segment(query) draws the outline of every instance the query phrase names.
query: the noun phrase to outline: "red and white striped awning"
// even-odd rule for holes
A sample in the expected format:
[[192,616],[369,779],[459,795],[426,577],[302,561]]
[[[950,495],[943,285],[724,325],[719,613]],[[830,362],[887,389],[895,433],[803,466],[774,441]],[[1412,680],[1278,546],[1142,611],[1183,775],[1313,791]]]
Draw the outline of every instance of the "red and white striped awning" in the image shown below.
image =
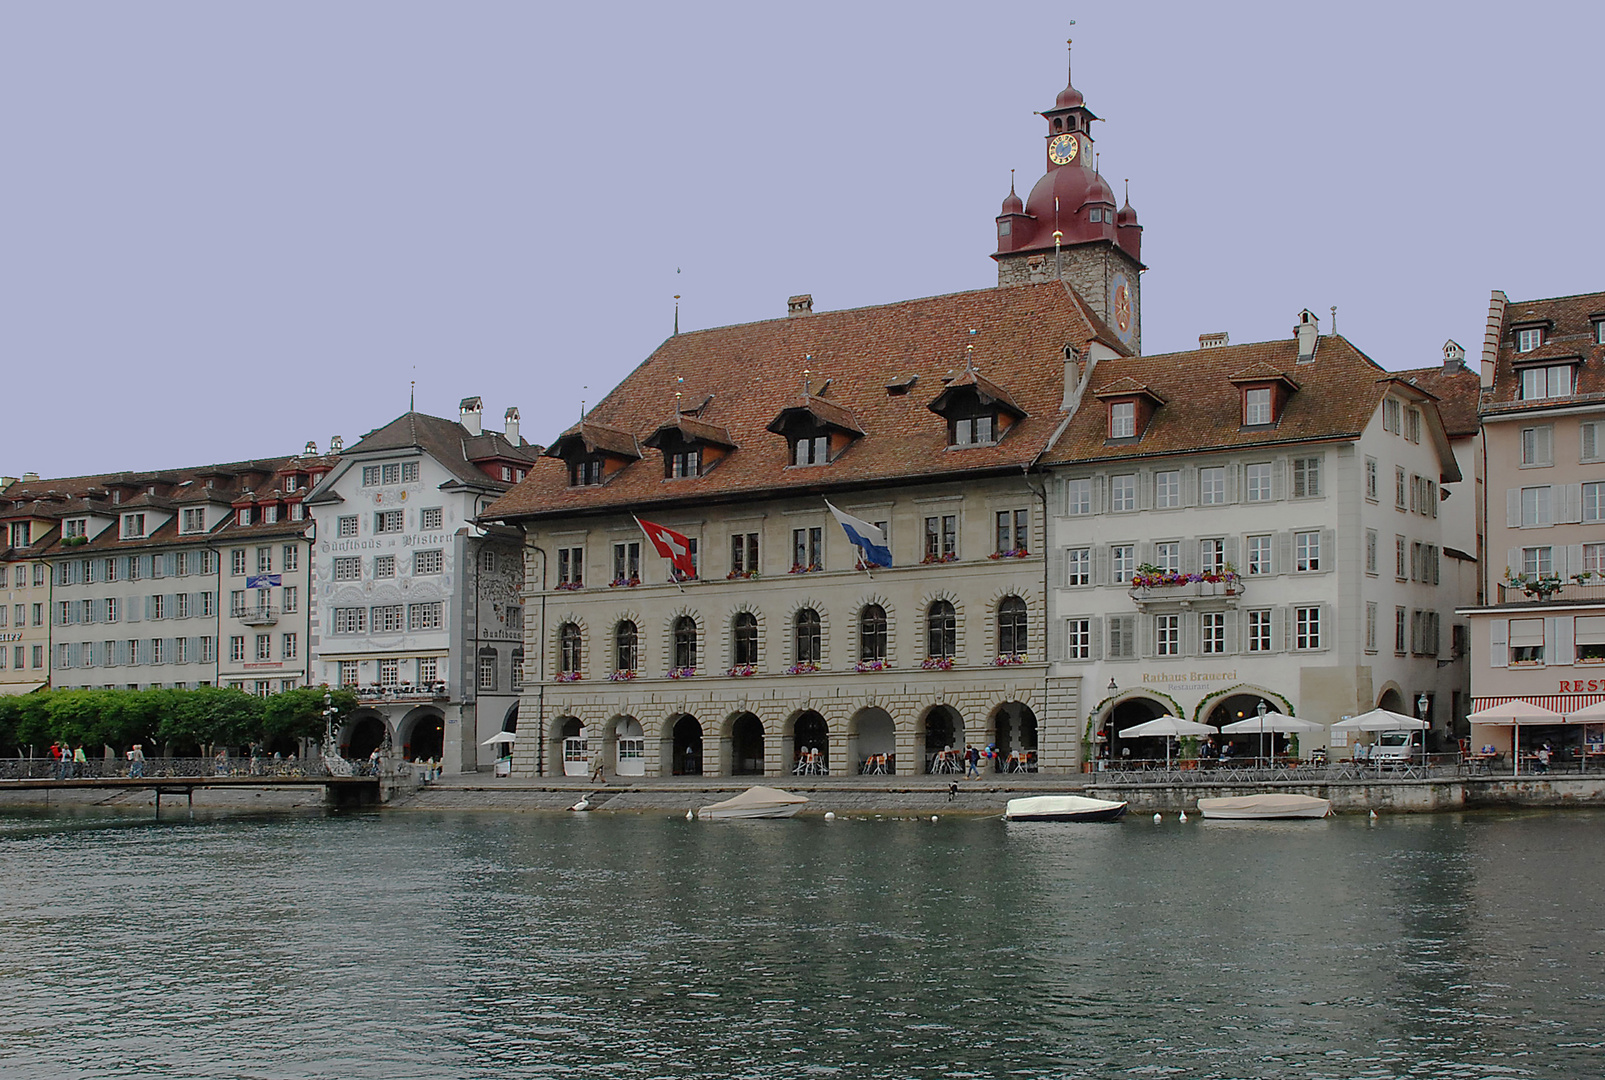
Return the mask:
[[1605,700],[1605,693],[1590,694],[1542,695],[1516,695],[1477,697],[1473,698],[1471,712],[1477,712],[1487,708],[1508,703],[1512,701],[1524,701],[1563,714],[1572,713]]

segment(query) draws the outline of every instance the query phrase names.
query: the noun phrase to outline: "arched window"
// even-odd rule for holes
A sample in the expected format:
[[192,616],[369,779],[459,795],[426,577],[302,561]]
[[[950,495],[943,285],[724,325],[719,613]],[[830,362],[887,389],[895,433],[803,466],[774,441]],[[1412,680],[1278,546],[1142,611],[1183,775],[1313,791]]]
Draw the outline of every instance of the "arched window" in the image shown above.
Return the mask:
[[859,622],[859,660],[864,661],[875,661],[884,660],[887,655],[887,616],[883,607],[875,604],[868,604],[860,611]]
[[954,607],[949,601],[937,600],[930,605],[927,616],[927,655],[933,658],[952,658],[956,652],[956,616]]
[[810,662],[817,663],[821,660],[822,646],[821,619],[813,608],[804,608],[797,612],[795,618],[795,658],[798,663]]
[[689,616],[681,616],[675,621],[673,631],[673,658],[675,668],[694,668],[697,663],[697,625],[695,619]]
[[1025,602],[1019,596],[1007,596],[999,603],[997,614],[997,632],[998,652],[1002,655],[1019,655],[1027,652],[1027,611]]
[[621,671],[634,671],[638,666],[638,638],[636,624],[628,620],[619,622],[615,630],[615,669]]
[[733,653],[732,661],[735,666],[756,665],[758,661],[758,626],[756,617],[752,613],[742,612],[735,616],[732,623]]
[[577,625],[571,622],[563,624],[560,630],[560,670],[566,674],[579,673],[582,669],[581,631]]

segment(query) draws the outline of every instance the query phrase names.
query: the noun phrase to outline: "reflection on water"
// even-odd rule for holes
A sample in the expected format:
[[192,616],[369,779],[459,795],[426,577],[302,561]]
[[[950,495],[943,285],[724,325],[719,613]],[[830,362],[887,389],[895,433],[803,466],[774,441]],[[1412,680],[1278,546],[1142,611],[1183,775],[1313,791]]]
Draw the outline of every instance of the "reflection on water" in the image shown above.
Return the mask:
[[1005,824],[995,819],[690,822],[664,816],[411,814],[162,821],[97,816],[0,818],[6,928],[0,947],[0,1072],[7,1076],[343,1077],[1126,1076],[1338,1078],[1596,1076],[1605,1045],[1604,815],[1582,812],[1248,823]]

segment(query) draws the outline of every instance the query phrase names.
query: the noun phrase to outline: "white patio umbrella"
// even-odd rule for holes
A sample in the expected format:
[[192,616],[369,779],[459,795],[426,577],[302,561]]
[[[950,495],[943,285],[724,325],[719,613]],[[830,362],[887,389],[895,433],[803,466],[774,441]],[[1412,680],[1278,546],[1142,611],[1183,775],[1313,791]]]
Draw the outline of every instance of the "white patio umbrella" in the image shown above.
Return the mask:
[[1376,708],[1365,713],[1343,719],[1331,725],[1331,731],[1364,731],[1368,732],[1406,730],[1421,730],[1427,728],[1428,724],[1420,719],[1380,708]]
[[1263,737],[1269,733],[1306,733],[1325,730],[1325,725],[1316,722],[1293,717],[1273,710],[1262,715],[1255,715],[1221,726],[1221,734],[1260,734],[1263,748]]
[[1467,720],[1471,722],[1501,726],[1510,725],[1513,729],[1513,776],[1519,775],[1520,756],[1519,751],[1519,729],[1522,724],[1552,725],[1567,722],[1567,716],[1519,698],[1499,705],[1491,706],[1468,715]]
[[481,745],[513,744],[516,740],[516,735],[512,732],[502,731],[483,741]]
[[1166,736],[1166,770],[1170,769],[1171,751],[1170,738],[1184,736],[1212,735],[1216,733],[1214,728],[1208,725],[1194,722],[1173,716],[1165,715],[1125,729],[1117,733],[1120,738],[1133,738],[1155,736]]

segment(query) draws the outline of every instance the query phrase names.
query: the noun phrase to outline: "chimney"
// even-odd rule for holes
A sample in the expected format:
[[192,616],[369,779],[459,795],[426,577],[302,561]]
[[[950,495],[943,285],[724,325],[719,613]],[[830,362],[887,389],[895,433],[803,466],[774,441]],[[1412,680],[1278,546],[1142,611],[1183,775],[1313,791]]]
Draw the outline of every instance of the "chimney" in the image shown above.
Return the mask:
[[1206,349],[1223,347],[1229,344],[1229,336],[1227,332],[1216,332],[1198,335],[1199,349]]
[[1302,363],[1312,362],[1315,355],[1319,333],[1318,318],[1308,309],[1304,309],[1299,315],[1294,331],[1298,342],[1297,362]]
[[461,426],[465,428],[471,436],[478,436],[482,434],[482,421],[483,405],[480,397],[475,396],[462,399],[459,406]]
[[1494,380],[1495,366],[1508,298],[1502,290],[1492,290],[1488,317],[1485,328],[1485,336],[1480,368],[1480,385],[1484,388],[1492,387]]
[[511,406],[506,409],[504,420],[505,437],[509,443],[515,447],[522,446],[520,435],[520,415],[518,407]]
[[22,477],[22,482],[26,484],[39,482],[39,474],[36,472],[25,472]]
[[318,451],[315,440],[308,440],[305,445],[303,452],[305,456],[317,456]]
[[1077,392],[1081,376],[1077,351],[1073,345],[1067,344],[1063,347],[1064,371],[1063,396],[1061,409],[1067,411],[1073,408],[1078,396]]
[[813,314],[813,299],[811,294],[800,294],[789,297],[787,303],[787,311],[788,317],[793,317]]
[[343,452],[343,438],[339,434],[331,436],[329,444],[329,452],[332,454],[338,454]]
[[1451,373],[1466,370],[1464,348],[1450,338],[1443,346],[1444,364],[1444,371]]

